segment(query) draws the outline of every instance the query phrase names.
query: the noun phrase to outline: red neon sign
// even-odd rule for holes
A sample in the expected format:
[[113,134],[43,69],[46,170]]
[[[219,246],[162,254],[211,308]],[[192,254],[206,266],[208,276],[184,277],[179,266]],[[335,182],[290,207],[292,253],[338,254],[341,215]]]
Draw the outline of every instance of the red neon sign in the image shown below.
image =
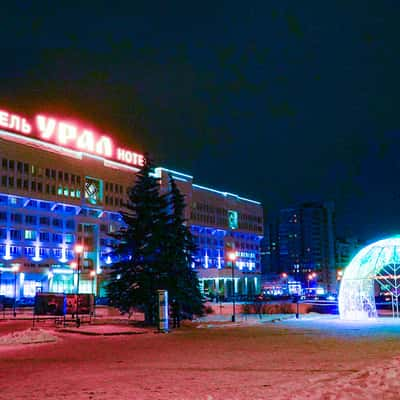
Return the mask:
[[119,147],[115,147],[112,139],[106,135],[101,135],[94,131],[70,122],[41,114],[35,116],[33,124],[26,118],[19,115],[2,110],[0,110],[0,129],[3,128],[9,129],[24,135],[30,135],[33,131],[39,139],[83,152],[100,156],[118,161],[126,164],[140,167],[144,165],[144,158],[141,154]]

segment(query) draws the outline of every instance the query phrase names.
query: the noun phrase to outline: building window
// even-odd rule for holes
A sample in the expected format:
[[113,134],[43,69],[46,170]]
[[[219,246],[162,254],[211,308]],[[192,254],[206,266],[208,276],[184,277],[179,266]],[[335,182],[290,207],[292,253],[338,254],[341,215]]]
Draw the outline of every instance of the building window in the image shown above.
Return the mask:
[[25,234],[24,236],[25,240],[36,240],[36,231],[30,230],[25,230]]
[[49,232],[40,232],[39,237],[40,241],[43,242],[48,242],[50,240],[50,236]]
[[25,218],[25,223],[31,225],[35,225],[37,222],[37,217],[32,215],[26,215]]
[[24,249],[24,253],[26,256],[30,256],[31,257],[35,255],[35,248],[33,247],[25,247]]
[[63,235],[59,234],[54,233],[52,236],[52,238],[53,242],[58,243],[62,243],[62,236]]
[[17,246],[10,246],[10,254],[13,256],[20,255],[21,253],[21,247]]
[[62,227],[62,221],[61,219],[53,218],[53,226],[58,227]]
[[22,215],[20,214],[11,213],[11,221],[15,223],[22,223]]
[[75,229],[75,221],[73,220],[67,220],[66,223],[66,228],[69,229]]
[[65,234],[64,236],[65,238],[65,242],[66,244],[70,244],[74,243],[74,235],[67,233],[69,234]]
[[17,230],[15,230],[11,229],[10,232],[10,239],[13,240],[21,240],[22,236],[21,231]]

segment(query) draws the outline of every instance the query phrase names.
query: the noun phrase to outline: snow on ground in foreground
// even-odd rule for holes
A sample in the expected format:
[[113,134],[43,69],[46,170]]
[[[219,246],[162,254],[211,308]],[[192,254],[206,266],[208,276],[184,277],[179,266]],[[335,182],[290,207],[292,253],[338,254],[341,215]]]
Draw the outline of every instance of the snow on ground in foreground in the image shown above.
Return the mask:
[[290,394],[290,398],[294,400],[314,399],[317,400],[344,400],[361,399],[366,400],[373,399],[398,400],[400,397],[400,358],[395,359],[363,369],[349,375],[336,378],[327,375],[326,378],[319,377],[317,383],[305,382],[304,386],[308,386],[306,389]]
[[[346,375],[331,373],[312,378],[305,378],[301,389],[294,391],[280,387],[275,393],[269,392],[276,400],[290,399],[295,400],[356,400],[360,399],[367,400],[371,399],[400,400],[400,354],[392,359],[383,362],[379,360],[374,364],[352,373]],[[246,326],[260,324],[266,324],[275,322],[289,328],[300,329],[306,329],[305,333],[310,332],[310,328],[320,331],[322,335],[348,337],[383,336],[387,338],[400,337],[400,320],[394,320],[390,318],[380,318],[376,320],[362,321],[341,321],[338,316],[313,314],[301,315],[299,320],[287,315],[263,316],[261,320],[256,316],[242,319],[235,323],[230,323],[231,327]],[[224,328],[229,327],[229,321],[222,317],[214,317],[210,323],[198,326],[198,328]],[[214,400],[211,395],[210,400]]]
[[44,343],[49,342],[53,342],[57,341],[57,337],[53,335],[48,331],[40,329],[36,330],[37,329],[30,329],[22,331],[13,332],[3,336],[0,336],[0,345],[30,344]]
[[[25,368],[24,372],[34,373],[35,391],[31,394],[31,399],[57,399],[92,400],[162,399],[191,400],[272,400],[400,400],[400,358],[398,342],[400,338],[400,320],[384,318],[373,321],[354,322],[342,321],[336,316],[308,314],[297,320],[290,315],[254,316],[241,317],[236,324],[229,323],[229,318],[217,317],[195,321],[207,328],[237,328],[237,336],[232,331],[212,337],[212,341],[205,340],[209,332],[174,331],[177,335],[140,335],[127,337],[93,338],[89,339],[75,335],[66,336],[51,348],[51,356],[39,355],[37,363],[28,367],[26,363],[12,364],[12,368]],[[31,339],[49,336],[55,341],[50,331],[38,330],[27,330],[0,337],[0,344],[40,343]],[[29,389],[29,383],[24,381],[18,385],[4,381],[6,397],[0,393],[0,399],[24,399]],[[79,347],[73,359],[85,361],[88,370],[72,369],[63,361],[65,356],[71,357],[68,348],[72,349],[71,343]],[[257,324],[271,334],[264,336],[271,344],[266,347],[259,330],[251,330]],[[182,340],[189,334],[200,340],[198,351],[191,340]],[[205,355],[210,343],[216,347],[215,354],[209,359]],[[11,341],[13,336],[31,338],[24,342]],[[29,351],[29,358],[39,353],[35,345]],[[249,336],[241,336],[241,327],[249,331]],[[56,367],[50,371],[47,364],[49,359]],[[376,351],[363,352],[371,345]],[[229,357],[231,347],[234,351],[234,357]],[[380,353],[381,349],[385,350],[383,360]],[[59,373],[68,378],[59,379]],[[343,354],[342,345],[347,353]],[[108,350],[103,354],[104,346]],[[182,346],[188,351],[182,352]]]

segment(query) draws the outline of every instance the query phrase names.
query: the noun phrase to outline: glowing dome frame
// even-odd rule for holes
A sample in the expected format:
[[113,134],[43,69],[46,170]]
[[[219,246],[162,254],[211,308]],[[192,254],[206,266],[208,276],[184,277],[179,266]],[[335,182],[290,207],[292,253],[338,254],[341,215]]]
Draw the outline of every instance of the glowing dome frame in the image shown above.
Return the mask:
[[377,280],[382,287],[383,283],[392,296],[392,307],[393,315],[399,317],[400,277],[400,236],[390,238],[378,241],[365,247],[357,253],[345,270],[341,283],[339,294],[339,311],[341,319],[350,320],[359,320],[372,319],[377,317],[374,282]]

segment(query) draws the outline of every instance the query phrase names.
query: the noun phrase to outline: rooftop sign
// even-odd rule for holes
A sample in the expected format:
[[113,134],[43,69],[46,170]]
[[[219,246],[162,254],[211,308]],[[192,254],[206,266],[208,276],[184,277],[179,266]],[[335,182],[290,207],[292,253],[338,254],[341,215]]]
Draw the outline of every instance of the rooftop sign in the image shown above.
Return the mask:
[[11,130],[25,136],[32,137],[48,142],[54,143],[61,146],[99,156],[133,166],[141,167],[144,163],[144,156],[127,149],[115,146],[112,139],[108,136],[99,133],[73,122],[66,120],[48,116],[43,114],[38,114],[32,119],[0,109],[0,128]]

